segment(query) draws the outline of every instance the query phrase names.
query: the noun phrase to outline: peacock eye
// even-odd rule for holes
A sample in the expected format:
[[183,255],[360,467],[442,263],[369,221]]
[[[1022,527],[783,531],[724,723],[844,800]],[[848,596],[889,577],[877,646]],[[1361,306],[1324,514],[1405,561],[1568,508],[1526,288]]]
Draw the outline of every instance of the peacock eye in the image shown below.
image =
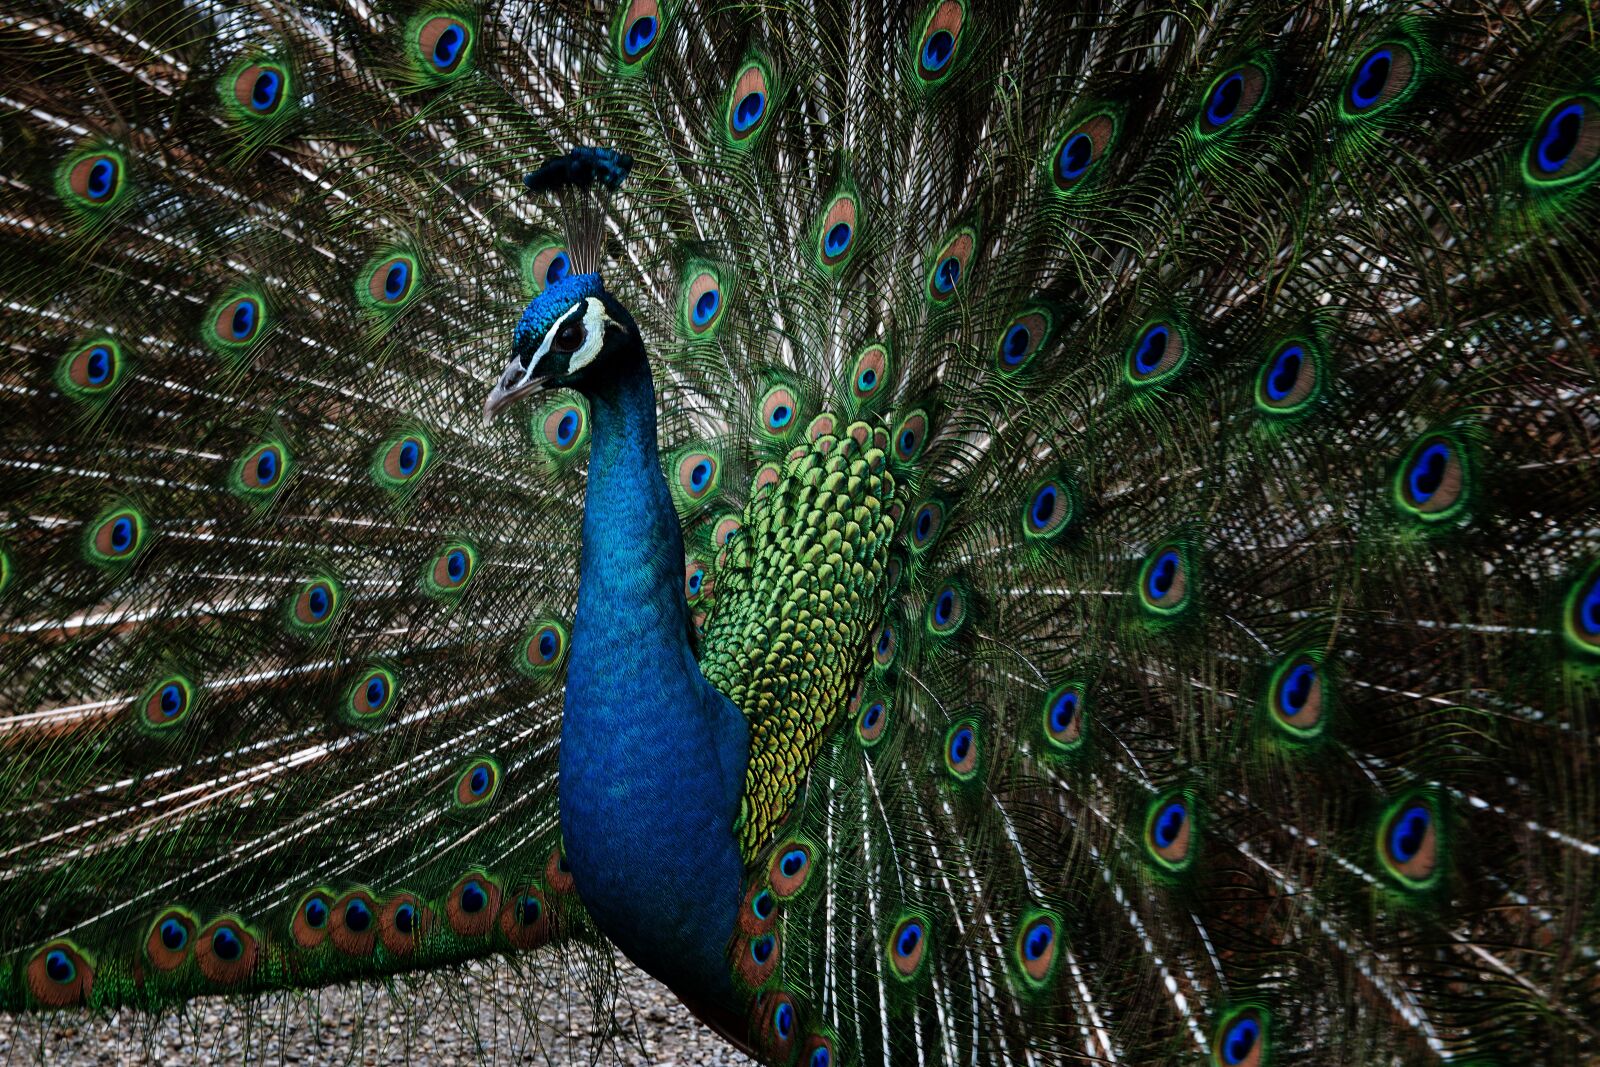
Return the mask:
[[581,323],[574,321],[568,321],[561,326],[557,332],[552,347],[561,351],[574,352],[583,343],[585,336],[585,331]]

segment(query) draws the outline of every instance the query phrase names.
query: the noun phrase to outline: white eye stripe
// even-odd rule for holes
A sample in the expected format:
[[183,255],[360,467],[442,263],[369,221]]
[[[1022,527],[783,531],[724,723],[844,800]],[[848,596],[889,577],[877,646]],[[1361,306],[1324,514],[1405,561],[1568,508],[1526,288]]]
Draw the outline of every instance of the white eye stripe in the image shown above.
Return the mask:
[[[584,318],[586,333],[584,343],[573,354],[568,363],[568,374],[573,373],[593,362],[603,346],[605,327],[613,323],[606,314],[603,303],[597,298],[587,297]],[[546,338],[546,346],[553,340],[553,333]]]

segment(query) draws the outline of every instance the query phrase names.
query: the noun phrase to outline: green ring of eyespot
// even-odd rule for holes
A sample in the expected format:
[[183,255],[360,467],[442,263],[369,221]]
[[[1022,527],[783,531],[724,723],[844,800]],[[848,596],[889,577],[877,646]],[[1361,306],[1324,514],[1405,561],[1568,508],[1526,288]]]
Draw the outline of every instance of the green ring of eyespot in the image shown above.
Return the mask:
[[[54,177],[54,185],[57,196],[74,210],[89,215],[102,215],[123,202],[129,193],[128,169],[126,158],[120,150],[106,145],[86,145],[69,153],[57,167]],[[103,157],[112,162],[116,187],[102,199],[97,200],[73,188],[74,172],[82,163]]]

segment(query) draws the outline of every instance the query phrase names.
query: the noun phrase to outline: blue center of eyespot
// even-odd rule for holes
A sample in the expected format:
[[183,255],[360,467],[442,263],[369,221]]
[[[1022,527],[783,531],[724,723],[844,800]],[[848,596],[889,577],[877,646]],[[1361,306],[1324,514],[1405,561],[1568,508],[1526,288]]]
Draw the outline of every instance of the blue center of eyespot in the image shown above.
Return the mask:
[[330,606],[330,597],[326,586],[317,585],[310,590],[307,596],[307,607],[313,618],[320,619],[327,614]]
[[258,456],[255,465],[255,474],[258,485],[264,487],[271,485],[276,479],[278,475],[278,455],[273,449],[264,449]]
[[1223,1060],[1230,1067],[1242,1063],[1254,1048],[1260,1036],[1260,1025],[1255,1019],[1244,1018],[1234,1022],[1229,1028],[1223,1040]]
[[1048,526],[1055,515],[1059,496],[1057,489],[1052,485],[1045,485],[1038,490],[1030,508],[1030,520],[1035,529],[1042,530]]
[[645,15],[637,18],[630,24],[624,38],[624,50],[629,58],[635,58],[655,40],[659,21],[653,16]]
[[558,644],[556,635],[552,631],[546,630],[539,635],[538,646],[539,655],[543,661],[547,662],[553,659],[556,655]]
[[934,620],[936,625],[942,626],[947,624],[954,613],[956,606],[956,597],[953,590],[945,589],[939,596],[935,603]]
[[880,657],[886,655],[891,647],[893,639],[892,630],[889,626],[885,626],[881,632],[876,646],[877,652]]
[[691,595],[698,595],[703,585],[704,574],[704,570],[697,570],[691,574],[688,583],[688,590]]
[[408,903],[402,905],[395,911],[393,919],[395,929],[402,935],[410,935],[415,928],[416,912],[414,906]]
[[794,1022],[794,1012],[792,1006],[787,1003],[780,1003],[774,1011],[774,1023],[777,1035],[781,1039],[786,1039],[791,1035]]
[[793,878],[803,870],[808,861],[808,854],[803,849],[792,849],[784,854],[780,861],[780,870],[787,877]]
[[255,326],[257,311],[255,301],[248,299],[240,301],[236,307],[230,320],[230,328],[231,336],[236,340],[242,340],[248,338]]
[[405,293],[408,283],[410,271],[409,266],[404,260],[393,262],[386,273],[384,285],[384,294],[386,299],[392,301],[397,300]]
[[462,911],[469,914],[474,914],[482,910],[488,903],[487,895],[480,883],[475,880],[467,883],[462,889],[460,895],[460,906]]
[[441,70],[449,68],[457,59],[465,43],[466,37],[463,27],[458,24],[453,23],[444,30],[436,40],[432,53],[432,63]]
[[90,352],[86,366],[86,377],[89,385],[101,385],[110,377],[112,366],[112,357],[109,349],[104,346],[95,346]]
[[401,444],[398,456],[397,468],[402,475],[409,475],[415,471],[419,463],[421,452],[420,445],[414,440],[407,440]]
[[46,973],[51,980],[60,984],[65,984],[73,980],[76,975],[76,968],[66,953],[58,949],[50,951],[46,956],[45,963]]
[[1187,818],[1185,806],[1180,802],[1171,802],[1158,815],[1153,827],[1152,836],[1158,847],[1165,848],[1170,847],[1177,839]]
[[1016,323],[1009,328],[1002,342],[1001,349],[1002,358],[1008,365],[1015,366],[1021,363],[1028,354],[1031,341],[1031,331],[1024,324]]
[[909,454],[914,448],[916,444],[916,435],[910,428],[903,430],[898,441],[899,448],[902,453]]
[[1443,443],[1435,443],[1422,450],[1413,462],[1408,473],[1407,485],[1412,499],[1419,504],[1428,502],[1439,490],[1443,482],[1451,456],[1450,448]]
[[758,919],[764,920],[772,914],[775,906],[775,899],[769,890],[762,890],[752,900],[752,911]]
[[227,962],[237,961],[242,955],[244,946],[237,934],[231,929],[227,927],[221,927],[213,932],[211,939],[212,949],[217,958]]
[[948,63],[955,49],[955,38],[949,31],[941,29],[929,35],[924,43],[921,55],[922,66],[929,71],[940,71]]
[[959,280],[962,268],[960,260],[954,256],[949,256],[941,261],[936,271],[934,283],[936,290],[942,293],[948,293],[954,290]]
[[920,924],[914,922],[905,926],[896,939],[896,953],[902,957],[909,957],[917,950],[922,938],[922,929]]
[[162,688],[159,697],[159,707],[164,717],[170,718],[175,716],[183,709],[184,701],[184,694],[182,688],[175,683],[169,683]]
[[715,316],[720,303],[720,290],[710,289],[701,294],[696,301],[693,311],[693,320],[696,326],[703,326],[709,323]]
[[321,929],[326,923],[328,916],[328,909],[326,905],[321,899],[313,898],[304,904],[303,913],[307,923],[312,929]]
[[1316,679],[1316,669],[1310,664],[1300,664],[1292,669],[1284,678],[1281,688],[1280,699],[1280,707],[1284,715],[1292,717],[1299,714],[1303,710],[1310,695]]
[[86,186],[86,194],[92,200],[105,199],[114,189],[116,174],[116,165],[110,158],[100,158],[91,165]]
[[123,516],[116,519],[111,529],[110,543],[112,550],[117,553],[127,552],[133,544],[135,533],[135,525],[131,517]]
[[1213,90],[1207,106],[1206,117],[1211,125],[1220,127],[1230,121],[1235,115],[1243,93],[1245,83],[1243,74],[1238,71],[1224,78]]
[[481,796],[488,790],[490,783],[490,771],[485,767],[480,766],[473,771],[470,778],[469,787],[473,794]]
[[970,728],[962,728],[952,736],[949,747],[949,759],[953,764],[962,764],[972,752],[974,743],[974,734]]
[[262,112],[270,111],[276,106],[282,85],[282,77],[277,71],[267,68],[259,72],[253,85],[250,98],[251,106],[256,110]]
[[572,409],[563,414],[557,425],[557,444],[563,446],[570,444],[575,437],[578,429],[579,422],[577,413]]
[[382,675],[375,675],[369,679],[365,688],[365,698],[369,707],[375,710],[385,702],[387,695],[387,684]]
[[459,582],[463,580],[467,572],[468,560],[466,553],[461,549],[451,550],[447,558],[446,565],[448,577],[454,582]]
[[925,541],[933,529],[933,513],[931,508],[925,507],[919,511],[914,531],[918,542]]
[[698,491],[705,487],[711,475],[711,466],[709,462],[702,460],[692,468],[690,476],[690,485],[693,490]]
[[1041,922],[1033,927],[1029,932],[1024,942],[1023,950],[1025,958],[1029,961],[1036,961],[1042,957],[1049,948],[1053,940],[1053,932],[1048,923]]
[[733,124],[735,131],[744,133],[760,121],[765,109],[765,94],[759,91],[751,91],[743,96],[737,103],[733,118]]
[[372,918],[371,910],[363,900],[353,899],[347,903],[345,910],[345,926],[354,933],[363,933],[371,926]]
[[1378,101],[1387,85],[1392,70],[1394,58],[1393,53],[1389,48],[1382,48],[1368,56],[1352,81],[1349,92],[1350,105],[1356,110],[1366,110]]
[[1266,393],[1273,402],[1281,402],[1292,393],[1299,379],[1305,360],[1304,349],[1298,345],[1292,345],[1283,350],[1275,357],[1266,379]]
[[1575,101],[1560,109],[1548,119],[1537,152],[1537,164],[1544,173],[1552,173],[1560,170],[1570,157],[1578,142],[1582,129],[1586,110],[1583,103]]
[[1582,596],[1582,601],[1578,610],[1578,623],[1583,632],[1591,636],[1600,634],[1600,578],[1596,578]]
[[842,221],[833,225],[829,230],[824,241],[824,253],[829,257],[836,257],[842,254],[849,246],[852,233],[851,226],[847,223]]
[[828,1048],[820,1046],[813,1050],[812,1054],[809,1061],[809,1067],[830,1067],[831,1061],[831,1057]]
[[517,916],[522,925],[529,926],[536,924],[541,916],[542,912],[542,906],[538,898],[530,895],[523,895],[517,901]]
[[884,706],[881,702],[870,705],[863,716],[862,723],[863,727],[870,730],[875,727],[882,718],[884,713]]
[[1431,824],[1431,815],[1425,807],[1414,805],[1405,810],[1395,819],[1389,835],[1389,849],[1391,857],[1399,863],[1407,863],[1415,857],[1421,848],[1427,832]]
[[181,950],[187,942],[188,932],[182,923],[174,919],[169,918],[162,922],[159,929],[161,943],[167,950],[175,952]]
[[551,260],[546,270],[545,277],[546,285],[553,285],[567,278],[571,272],[571,260],[567,253],[559,252]]
[[771,958],[775,945],[775,939],[769,934],[752,941],[751,946],[751,952],[752,958],[756,964],[763,965]]
[[791,421],[793,414],[792,410],[788,405],[780,404],[773,408],[768,422],[772,428],[780,428],[786,425]]
[[1177,553],[1170,550],[1160,556],[1150,570],[1147,586],[1148,592],[1151,597],[1158,600],[1166,596],[1177,578],[1181,562]]
[[1052,705],[1050,716],[1050,727],[1053,733],[1062,733],[1068,728],[1077,713],[1079,702],[1079,695],[1071,690],[1061,694]]
[[1140,374],[1147,375],[1155,371],[1161,362],[1166,352],[1170,338],[1170,331],[1164,326],[1155,326],[1148,330],[1141,339],[1134,357],[1135,367]]
[[865,392],[869,391],[874,388],[877,382],[877,373],[873,368],[869,367],[863,369],[858,378],[858,387],[860,391]]
[[1079,132],[1068,138],[1063,144],[1058,157],[1058,174],[1064,180],[1074,180],[1086,173],[1093,161],[1093,140],[1087,133]]

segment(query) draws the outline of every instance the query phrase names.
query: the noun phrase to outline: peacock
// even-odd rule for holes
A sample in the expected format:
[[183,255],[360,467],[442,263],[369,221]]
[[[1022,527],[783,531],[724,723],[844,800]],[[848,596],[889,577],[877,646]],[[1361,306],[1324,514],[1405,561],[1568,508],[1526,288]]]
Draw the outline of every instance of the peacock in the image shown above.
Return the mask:
[[1391,2],[1060,0],[7,0],[0,24],[5,417],[0,432],[0,1010],[109,1013],[443,970],[480,957],[633,959],[729,1042],[771,1065],[1579,1063],[1600,1056],[1600,364],[1592,308],[1600,292],[1600,30],[1589,5],[1548,0]]

